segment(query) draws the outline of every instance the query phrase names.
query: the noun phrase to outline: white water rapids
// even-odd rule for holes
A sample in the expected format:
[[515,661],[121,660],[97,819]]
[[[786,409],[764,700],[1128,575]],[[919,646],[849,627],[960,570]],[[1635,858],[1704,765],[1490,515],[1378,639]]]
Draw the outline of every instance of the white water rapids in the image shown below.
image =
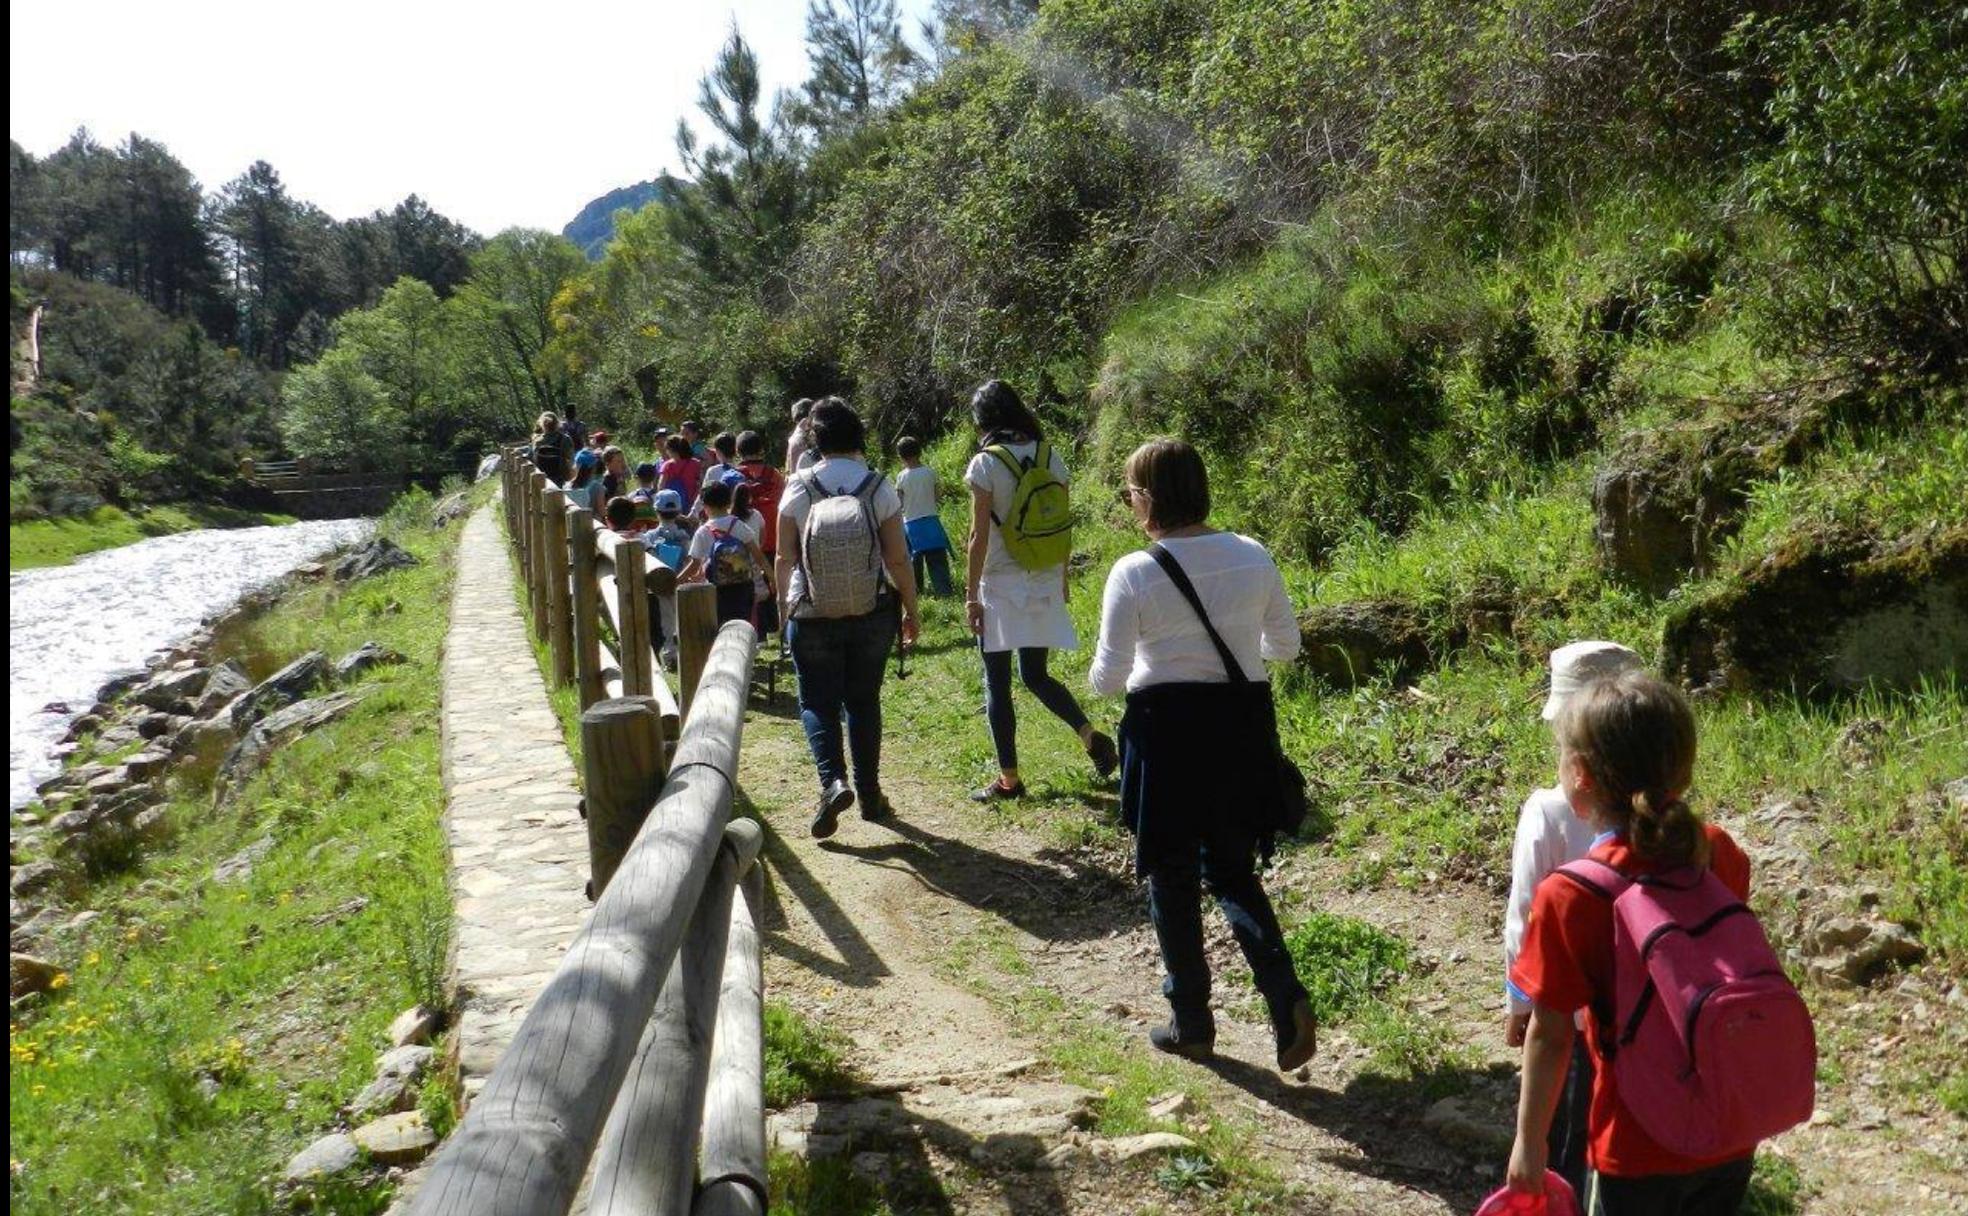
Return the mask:
[[74,718],[93,703],[98,689],[113,679],[142,669],[150,656],[190,635],[201,623],[310,560],[338,546],[365,537],[374,526],[369,520],[335,520],[235,529],[208,529],[161,537],[83,556],[71,565],[10,573],[10,811],[33,800],[36,785],[60,770],[52,751]]

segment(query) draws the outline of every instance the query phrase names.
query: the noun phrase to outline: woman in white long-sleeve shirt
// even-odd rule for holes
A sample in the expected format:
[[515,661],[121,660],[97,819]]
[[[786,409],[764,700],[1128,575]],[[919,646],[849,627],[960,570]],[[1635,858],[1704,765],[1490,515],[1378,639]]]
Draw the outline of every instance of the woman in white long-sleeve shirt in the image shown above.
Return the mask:
[[[1207,473],[1200,455],[1187,443],[1163,439],[1142,445],[1127,461],[1123,497],[1154,544],[1117,562],[1105,586],[1099,644],[1090,677],[1096,692],[1128,694],[1121,729],[1122,812],[1137,841],[1137,870],[1148,880],[1150,913],[1160,947],[1172,1020],[1149,1033],[1153,1046],[1196,1059],[1210,1056],[1216,1032],[1209,1007],[1210,971],[1203,947],[1200,889],[1206,880],[1227,918],[1271,1012],[1279,1068],[1289,1071],[1309,1060],[1316,1049],[1316,1022],[1304,987],[1294,970],[1274,910],[1256,875],[1256,854],[1270,843],[1267,810],[1278,799],[1276,725],[1264,663],[1292,659],[1300,648],[1296,621],[1277,566],[1257,541],[1210,528]],[[1177,580],[1177,571],[1194,592],[1194,605]]]

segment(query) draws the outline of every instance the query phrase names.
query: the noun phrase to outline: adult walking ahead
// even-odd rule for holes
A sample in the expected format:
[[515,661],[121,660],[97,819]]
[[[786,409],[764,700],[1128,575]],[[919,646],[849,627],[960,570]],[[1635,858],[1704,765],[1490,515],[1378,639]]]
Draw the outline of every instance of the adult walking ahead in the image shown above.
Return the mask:
[[1078,639],[1067,608],[1067,566],[1071,545],[1067,465],[1043,436],[1039,422],[1010,386],[994,379],[975,390],[970,409],[982,442],[964,474],[973,502],[967,576],[966,611],[970,629],[978,640],[985,676],[987,716],[1000,770],[998,778],[971,796],[983,802],[1020,797],[1025,793],[1017,761],[1015,712],[1010,694],[1014,653],[1023,683],[1043,705],[1075,731],[1100,777],[1110,776],[1120,762],[1113,740],[1093,727],[1071,692],[1047,671],[1050,650],[1077,648]]
[[[835,833],[838,816],[859,798],[864,818],[885,818],[890,808],[879,786],[880,692],[885,664],[898,635],[904,647],[913,645],[919,629],[916,590],[901,526],[899,495],[892,483],[864,462],[865,432],[861,419],[841,399],[830,397],[816,404],[809,419],[819,462],[788,479],[779,508],[776,586],[784,588],[787,643],[793,656],[802,720],[822,788],[811,832],[819,839]],[[846,757],[843,753],[843,715],[846,721]],[[850,756],[853,785],[848,784]]]
[[1266,550],[1255,540],[1210,528],[1207,474],[1199,453],[1187,443],[1162,439],[1140,446],[1126,463],[1123,496],[1153,544],[1116,562],[1107,580],[1091,684],[1102,695],[1127,692],[1121,729],[1123,817],[1137,841],[1137,870],[1148,880],[1150,913],[1164,964],[1172,1021],[1149,1032],[1157,1049],[1199,1059],[1212,1054],[1215,1030],[1209,1004],[1211,977],[1202,939],[1201,883],[1209,882],[1270,1010],[1280,1070],[1291,1071],[1310,1059],[1316,1047],[1316,1018],[1290,958],[1276,914],[1255,873],[1258,849],[1268,852],[1282,821],[1281,757],[1264,661],[1290,660],[1300,648],[1298,628],[1279,571]]

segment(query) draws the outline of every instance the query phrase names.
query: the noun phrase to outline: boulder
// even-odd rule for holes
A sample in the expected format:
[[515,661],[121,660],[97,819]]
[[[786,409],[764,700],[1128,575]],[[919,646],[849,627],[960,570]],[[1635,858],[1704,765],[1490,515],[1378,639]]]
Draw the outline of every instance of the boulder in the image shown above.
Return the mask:
[[328,662],[324,652],[310,651],[296,659],[229,703],[226,711],[235,732],[243,732],[271,712],[297,701],[321,682],[327,673]]
[[366,693],[344,691],[288,705],[258,722],[229,751],[220,767],[219,778],[221,798],[227,798],[263,764],[268,753],[282,742],[316,728],[341,716],[363,699]]
[[10,895],[23,897],[29,896],[45,890],[56,883],[61,875],[61,869],[54,861],[38,860],[10,868]]
[[470,512],[469,491],[460,491],[444,498],[434,507],[431,518],[432,527],[440,529],[467,516]]
[[1926,951],[1919,941],[1905,926],[1883,919],[1836,915],[1807,927],[1800,943],[1806,967],[1819,979],[1838,984],[1864,985],[1892,965],[1920,961]]
[[211,716],[227,706],[237,697],[251,689],[253,685],[246,668],[237,659],[228,659],[212,669],[194,705],[195,716],[202,718]]
[[1834,531],[1794,538],[1763,562],[1709,594],[1674,607],[1663,628],[1663,668],[1691,686],[1759,691],[1845,691],[1876,684],[1904,688],[1968,672],[1968,525],[1943,532],[1930,532],[1884,547],[1852,532]]
[[419,1111],[409,1111],[385,1116],[356,1128],[351,1134],[354,1144],[376,1162],[388,1166],[412,1164],[423,1159],[437,1145],[437,1137]]
[[131,829],[139,839],[151,844],[161,843],[170,837],[172,829],[167,810],[162,807],[150,807],[138,813],[131,821]]
[[128,757],[123,763],[123,767],[131,779],[138,782],[146,781],[162,772],[170,764],[171,758],[168,752],[157,750],[147,750]]
[[83,736],[100,731],[104,724],[104,719],[100,713],[93,711],[80,715],[71,722],[64,736],[64,742],[74,742]]
[[434,1048],[420,1045],[406,1045],[393,1048],[379,1057],[376,1074],[380,1077],[397,1077],[413,1082],[420,1080],[434,1064],[436,1055]]
[[1091,1147],[1094,1155],[1111,1161],[1126,1162],[1153,1155],[1161,1155],[1195,1149],[1195,1142],[1185,1136],[1168,1132],[1152,1132],[1131,1136],[1095,1141]]
[[335,561],[329,570],[335,581],[355,581],[390,571],[412,567],[421,564],[416,557],[385,537],[375,537]]
[[1697,544],[1693,503],[1678,469],[1657,469],[1635,459],[1619,459],[1619,454],[1596,473],[1592,487],[1595,541],[1605,569],[1626,582],[1658,595],[1672,588],[1699,566],[1705,551]]
[[439,1022],[439,1013],[421,1004],[405,1010],[390,1024],[389,1033],[392,1044],[398,1047],[428,1044]]
[[1484,1107],[1470,1095],[1444,1097],[1429,1107],[1422,1119],[1423,1128],[1443,1140],[1452,1142],[1486,1157],[1508,1156],[1513,1142],[1509,1110]]
[[284,1171],[283,1178],[287,1183],[301,1183],[316,1179],[334,1176],[356,1168],[361,1163],[361,1151],[352,1137],[344,1133],[335,1133],[320,1138],[291,1158]]
[[212,877],[215,882],[227,884],[245,881],[251,874],[255,863],[268,855],[274,847],[275,841],[270,835],[259,839],[221,862],[215,867]]
[[175,713],[187,713],[205,683],[209,673],[204,669],[195,666],[180,670],[167,670],[132,690],[127,700],[150,709]]
[[237,737],[228,715],[221,714],[215,717],[193,719],[172,738],[171,745],[174,751],[181,753],[196,752],[222,744],[228,745]]
[[28,994],[49,991],[57,978],[63,974],[62,968],[41,958],[26,953],[10,952],[10,1000],[17,1000]]
[[101,773],[89,780],[83,788],[85,795],[91,798],[102,798],[118,793],[132,784],[133,775],[127,767],[119,765]]
[[97,739],[97,745],[99,749],[106,752],[119,750],[142,740],[133,723],[125,721],[114,724],[100,734]]
[[403,1076],[378,1076],[366,1086],[351,1100],[348,1110],[350,1118],[358,1122],[370,1120],[379,1116],[404,1111],[416,1103],[416,1087],[412,1081]]
[[154,740],[167,735],[174,729],[174,724],[187,719],[176,715],[158,711],[144,714],[135,719],[135,724],[139,736],[147,740]]
[[1365,600],[1315,608],[1299,620],[1303,644],[1299,662],[1330,684],[1343,688],[1355,687],[1386,671],[1398,681],[1410,680],[1431,664],[1433,648],[1422,617],[1415,607],[1401,600]]
[[371,641],[337,659],[334,665],[335,678],[341,682],[347,682],[378,666],[398,664],[405,661],[405,656],[377,642]]

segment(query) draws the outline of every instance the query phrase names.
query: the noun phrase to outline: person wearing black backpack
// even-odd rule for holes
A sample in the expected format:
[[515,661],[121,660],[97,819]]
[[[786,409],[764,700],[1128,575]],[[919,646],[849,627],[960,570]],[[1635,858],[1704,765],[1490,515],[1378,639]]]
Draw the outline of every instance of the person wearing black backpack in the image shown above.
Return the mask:
[[1145,879],[1173,1017],[1148,1035],[1156,1049],[1202,1060],[1212,1055],[1216,1029],[1209,1006],[1211,976],[1202,938],[1201,887],[1208,881],[1270,1009],[1280,1071],[1295,1070],[1315,1054],[1317,1023],[1306,989],[1296,973],[1273,907],[1257,876],[1255,862],[1295,828],[1304,815],[1304,780],[1281,752],[1265,661],[1290,661],[1300,650],[1299,630],[1281,575],[1259,542],[1207,526],[1210,502],[1206,468],[1197,449],[1181,441],[1160,440],[1141,445],[1127,460],[1122,498],[1153,543],[1117,562],[1108,576],[1090,682],[1098,694],[1127,693],[1120,733],[1122,813],[1137,842],[1136,868]]
[[535,467],[556,487],[567,481],[572,468],[573,448],[555,413],[548,411],[539,415],[532,443],[531,457]]

